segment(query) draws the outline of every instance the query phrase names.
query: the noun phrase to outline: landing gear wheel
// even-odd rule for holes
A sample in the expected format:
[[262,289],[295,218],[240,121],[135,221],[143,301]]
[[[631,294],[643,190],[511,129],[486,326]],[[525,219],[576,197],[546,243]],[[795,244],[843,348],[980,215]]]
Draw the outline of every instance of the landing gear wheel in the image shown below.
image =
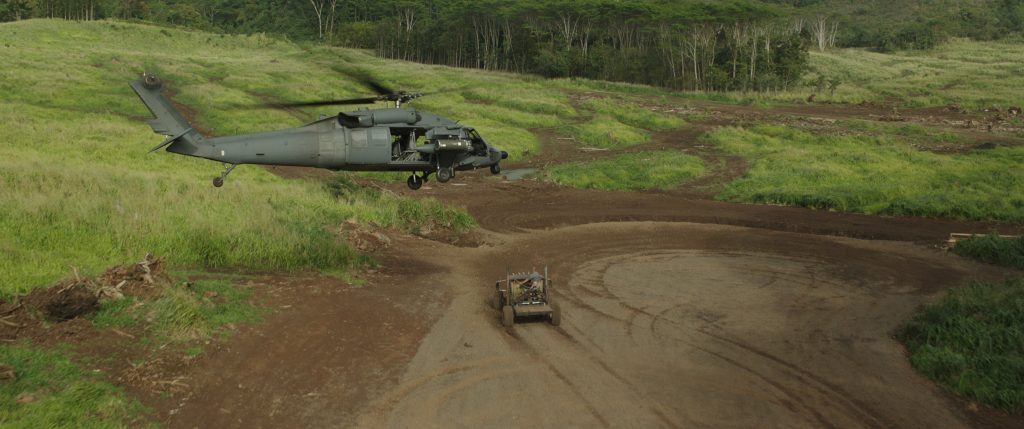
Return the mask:
[[446,168],[440,168],[437,173],[437,178],[439,182],[444,183],[448,182],[453,176],[453,172],[451,167]]
[[418,176],[412,173],[407,180],[407,186],[413,190],[417,190],[421,188],[424,182],[425,181]]
[[561,314],[559,306],[552,304],[552,312],[550,316],[550,323],[554,326],[559,326],[561,321]]
[[225,179],[230,173],[239,164],[224,163],[225,169],[219,177],[213,179],[213,186],[218,188],[223,186]]
[[503,312],[502,323],[504,327],[512,327],[514,323],[514,314],[513,309],[510,305],[506,305],[502,307]]
[[491,173],[494,175],[500,174],[501,170],[501,169],[500,165],[496,163],[496,164],[491,165],[490,168]]

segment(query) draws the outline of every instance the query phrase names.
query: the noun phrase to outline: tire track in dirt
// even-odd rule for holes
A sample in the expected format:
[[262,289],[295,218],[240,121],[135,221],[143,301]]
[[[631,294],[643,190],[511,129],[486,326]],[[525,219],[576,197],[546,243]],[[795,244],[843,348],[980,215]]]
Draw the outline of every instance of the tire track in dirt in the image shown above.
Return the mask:
[[[820,381],[812,375],[780,359],[739,343],[729,342],[730,345],[737,346],[743,350],[732,350],[728,353],[714,351],[707,347],[698,346],[694,341],[672,335],[658,333],[654,325],[660,321],[672,324],[675,329],[671,332],[681,332],[677,329],[687,327],[676,321],[666,318],[665,314],[685,304],[676,304],[656,314],[651,313],[627,303],[621,298],[615,297],[618,304],[630,310],[631,316],[625,319],[620,319],[609,313],[605,313],[608,317],[619,320],[627,325],[628,335],[632,335],[633,315],[642,314],[650,318],[649,330],[651,334],[664,339],[677,341],[701,351],[710,354],[747,372],[773,387],[792,401],[800,405],[809,414],[814,416],[819,426],[834,427],[814,409],[805,405],[805,399],[795,390],[787,388],[775,379],[784,377],[772,377],[755,370],[750,366],[740,363],[739,359],[726,357],[744,354],[739,352],[753,352],[758,356],[764,357],[781,364],[799,374],[791,374],[790,378],[797,378],[802,385],[818,392],[829,402],[847,409],[852,415],[858,415],[859,419],[869,427],[885,426],[863,409],[849,407],[842,403],[849,396],[837,391],[826,391],[803,378],[809,374],[814,381]],[[583,266],[581,270],[591,273],[599,273],[602,277],[608,266],[618,262],[614,260],[596,260],[591,263],[602,266],[598,268]],[[670,255],[646,252],[638,255],[622,255],[612,259],[634,259],[652,256]],[[614,296],[605,282],[598,282],[606,293],[601,295]],[[722,340],[724,338],[698,329],[697,332]],[[796,275],[791,281],[805,280]],[[779,274],[778,270],[772,273]]]

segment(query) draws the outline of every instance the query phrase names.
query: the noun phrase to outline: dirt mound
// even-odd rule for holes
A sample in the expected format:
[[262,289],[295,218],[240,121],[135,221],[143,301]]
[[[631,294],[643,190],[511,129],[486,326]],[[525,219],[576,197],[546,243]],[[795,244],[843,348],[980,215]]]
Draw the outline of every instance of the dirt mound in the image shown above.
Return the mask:
[[[140,262],[113,267],[94,279],[83,277],[74,269],[72,277],[49,287],[34,289],[25,296],[17,297],[9,302],[0,300],[0,339],[10,341],[25,338],[41,338],[47,336],[60,336],[64,333],[74,334],[90,325],[84,320],[85,325],[67,322],[78,319],[97,310],[101,301],[107,299],[120,299],[126,295],[145,296],[155,293],[154,284],[169,282],[171,278],[163,271],[162,260],[147,254]],[[47,330],[43,328],[43,321],[65,325],[61,329]]]
[[24,302],[27,307],[39,310],[48,321],[55,322],[62,322],[86,315],[98,309],[99,299],[89,282],[72,281],[68,283],[46,288],[35,289],[26,296]]
[[111,267],[98,278],[101,288],[106,288],[106,293],[116,293],[135,296],[149,296],[155,289],[152,285],[169,283],[171,279],[164,270],[162,258],[154,257],[148,254],[140,261],[133,264]]
[[375,253],[385,249],[391,246],[391,241],[390,237],[380,230],[370,225],[357,223],[355,220],[349,220],[339,226],[338,231],[341,237],[347,241],[358,250],[362,252]]

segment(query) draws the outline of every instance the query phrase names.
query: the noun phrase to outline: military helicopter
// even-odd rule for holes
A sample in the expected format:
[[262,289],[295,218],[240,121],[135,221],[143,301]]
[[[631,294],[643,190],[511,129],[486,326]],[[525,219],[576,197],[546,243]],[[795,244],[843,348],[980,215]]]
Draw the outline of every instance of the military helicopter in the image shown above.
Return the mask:
[[508,154],[488,144],[475,129],[430,113],[402,107],[402,104],[426,94],[397,92],[369,79],[361,80],[379,95],[363,98],[272,104],[271,107],[299,107],[364,104],[385,101],[394,102],[394,108],[372,109],[364,108],[323,117],[300,127],[253,134],[207,138],[194,129],[169,100],[162,95],[163,82],[154,74],[144,73],[141,78],[130,82],[132,88],[155,117],[147,121],[155,133],[168,137],[149,151],[165,148],[169,152],[223,162],[224,169],[220,176],[213,179],[213,186],[221,187],[229,173],[240,164],[253,164],[318,167],[336,171],[404,171],[412,173],[407,180],[408,187],[417,191],[434,173],[440,183],[449,182],[456,172],[488,167],[493,175],[501,173],[500,161],[507,158]]

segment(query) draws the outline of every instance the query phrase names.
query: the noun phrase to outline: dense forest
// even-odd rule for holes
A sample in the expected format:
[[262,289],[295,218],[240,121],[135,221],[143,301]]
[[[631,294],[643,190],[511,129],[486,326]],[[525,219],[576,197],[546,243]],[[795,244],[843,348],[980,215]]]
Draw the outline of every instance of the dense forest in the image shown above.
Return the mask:
[[881,51],[929,48],[953,36],[986,40],[1017,36],[1024,27],[1024,0],[863,0],[855,2],[829,0],[263,0],[0,0],[0,21],[42,17],[84,20],[108,18],[133,19],[231,33],[262,33],[356,48],[372,49],[381,57],[453,66],[532,73],[553,77],[569,76],[633,82],[704,91],[783,89],[800,81],[808,66],[808,50],[836,47],[864,47]]

